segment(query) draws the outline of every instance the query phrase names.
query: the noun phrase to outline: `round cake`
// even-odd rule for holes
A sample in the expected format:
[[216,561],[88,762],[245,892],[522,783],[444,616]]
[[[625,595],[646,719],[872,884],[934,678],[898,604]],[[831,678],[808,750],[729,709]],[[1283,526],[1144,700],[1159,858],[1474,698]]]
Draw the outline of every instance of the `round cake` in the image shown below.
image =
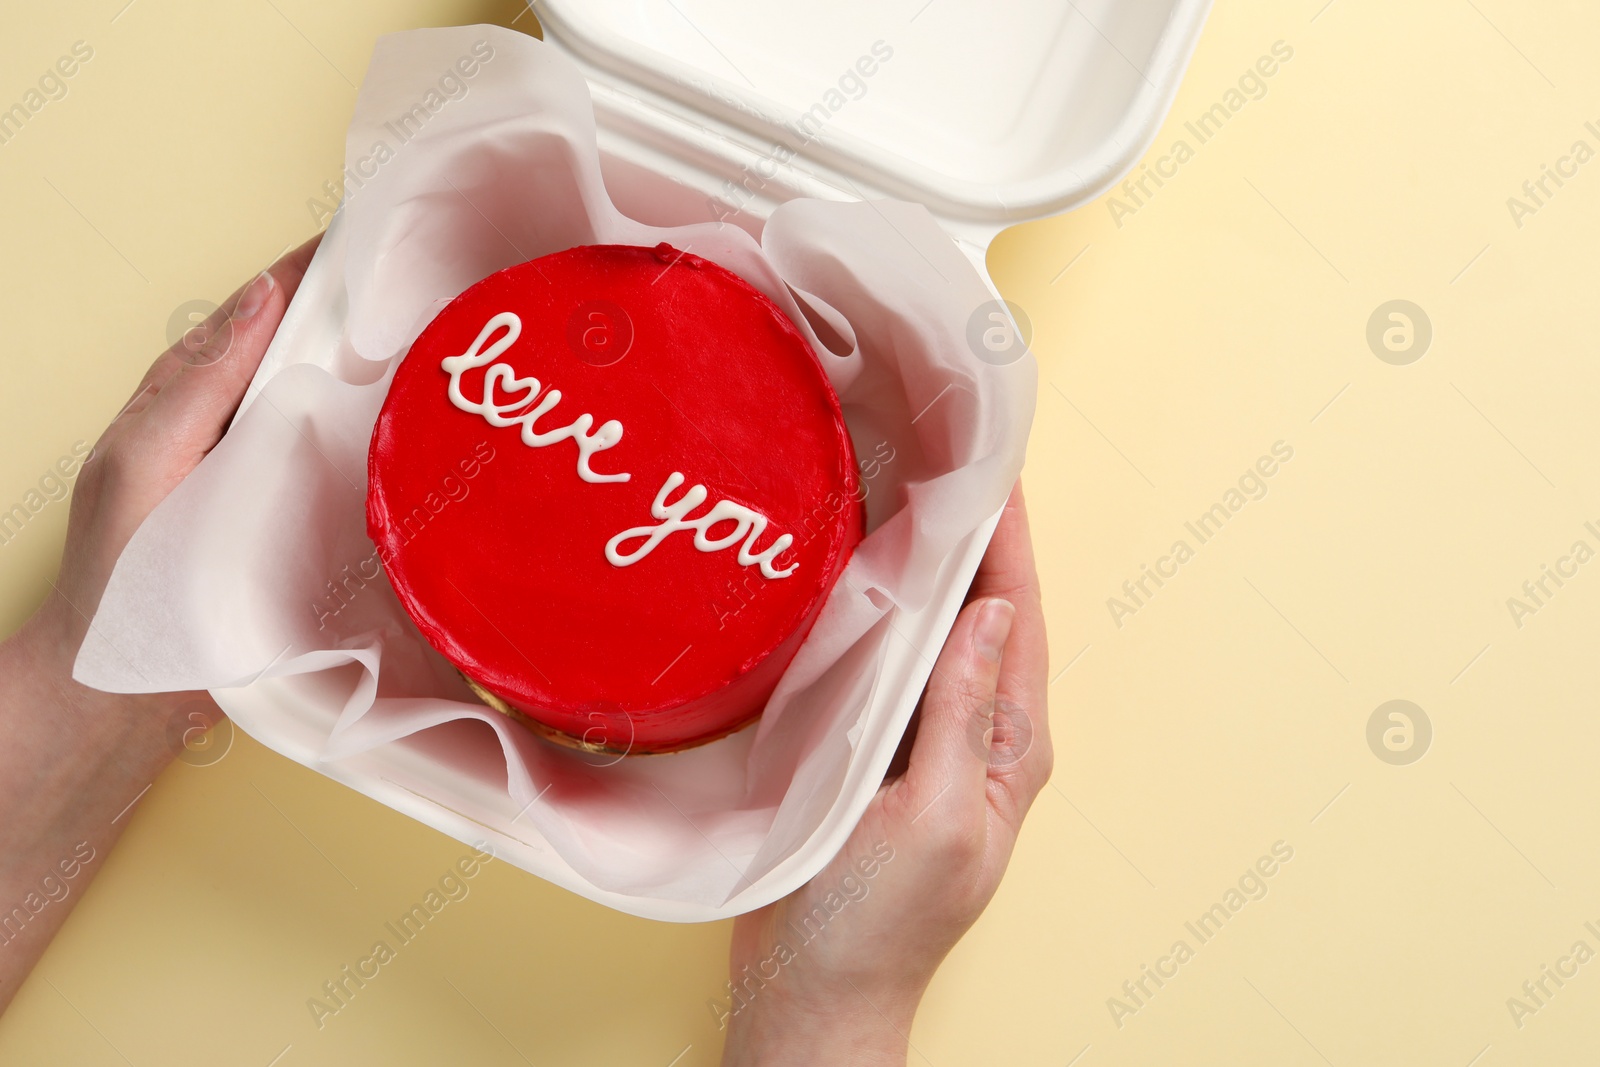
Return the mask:
[[398,598],[427,640],[459,670],[485,701],[555,740],[595,750],[641,753],[677,750],[721,737],[758,716],[864,531],[855,459],[836,396],[811,346],[775,304],[735,274],[698,256],[665,246],[581,246],[500,271],[466,290],[435,317],[400,362],[375,426],[369,455],[368,530]]

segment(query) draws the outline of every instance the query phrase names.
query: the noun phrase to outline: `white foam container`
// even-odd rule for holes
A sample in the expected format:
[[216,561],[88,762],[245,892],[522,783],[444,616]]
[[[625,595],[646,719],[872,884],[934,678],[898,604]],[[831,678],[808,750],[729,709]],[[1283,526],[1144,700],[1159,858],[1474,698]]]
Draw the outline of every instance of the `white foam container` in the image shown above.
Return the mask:
[[[850,200],[890,197],[923,203],[987,278],[984,259],[990,241],[1006,226],[1059,213],[1097,197],[1122,177],[1150,145],[1170,105],[1209,8],[1211,0],[1017,0],[998,6],[971,0],[906,0],[890,4],[815,0],[804,11],[746,0],[545,0],[536,7],[548,41],[577,61],[592,88],[606,182],[620,210],[657,226],[707,220],[717,210],[755,232],[776,204],[797,197]],[[862,798],[762,880],[760,895],[741,894],[720,909],[607,892],[583,880],[519,815],[506,795],[463,768],[446,767],[397,742],[331,763],[317,758],[329,724],[308,719],[303,675],[212,692],[224,710],[246,721],[274,720],[278,752],[461,841],[490,844],[502,859],[602,904],[646,918],[703,922],[752,910],[801,886],[842,847],[894,751],[893,739],[863,736],[857,746],[882,758],[854,761],[843,790]],[[918,613],[895,609],[894,628],[910,640],[891,643],[873,698],[897,703],[879,722],[886,733],[903,731],[999,518],[985,522],[943,562],[931,602]],[[257,388],[290,360],[335,363],[343,320],[343,234],[335,218],[256,377]],[[748,730],[719,744],[749,744]],[[459,799],[446,807],[425,794]]]
[[[970,0],[903,0],[893,3],[815,0],[803,10],[741,0],[546,0],[536,6],[547,38],[580,64],[593,91],[602,149],[618,170],[636,168],[688,190],[703,219],[703,198],[722,198],[728,182],[760,168],[765,184],[745,209],[758,218],[796,195],[847,200],[887,196],[923,203],[979,264],[993,236],[1006,226],[1059,213],[1101,195],[1146,151],[1171,103],[1210,7],[1209,0],[1014,0],[1002,5]],[[866,88],[834,110],[826,92],[852,71]],[[863,78],[856,65],[878,43],[893,53]],[[783,143],[798,150],[792,165],[773,167],[773,148]],[[799,144],[796,132],[808,112],[821,135]]]

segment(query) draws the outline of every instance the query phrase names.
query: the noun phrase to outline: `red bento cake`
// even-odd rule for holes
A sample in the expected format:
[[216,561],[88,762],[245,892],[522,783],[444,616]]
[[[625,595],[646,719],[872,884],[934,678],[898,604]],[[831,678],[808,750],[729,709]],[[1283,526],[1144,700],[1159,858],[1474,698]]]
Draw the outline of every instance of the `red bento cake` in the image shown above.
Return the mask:
[[854,454],[834,391],[808,342],[772,301],[733,273],[702,258],[664,246],[580,246],[497,272],[468,289],[439,313],[400,362],[376,423],[369,452],[368,528],[398,598],[427,640],[461,672],[484,701],[557,741],[598,751],[667,752],[717,739],[757,717],[864,532]]

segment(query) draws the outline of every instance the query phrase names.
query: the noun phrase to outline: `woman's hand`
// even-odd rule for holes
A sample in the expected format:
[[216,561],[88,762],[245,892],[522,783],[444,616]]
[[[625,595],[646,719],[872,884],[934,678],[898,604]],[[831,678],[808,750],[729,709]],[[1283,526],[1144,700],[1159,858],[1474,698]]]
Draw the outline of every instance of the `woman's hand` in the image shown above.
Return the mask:
[[57,599],[85,630],[118,556],[139,525],[218,443],[237,409],[321,239],[313,238],[241,288],[205,323],[193,329],[155,360],[123,409],[102,434],[82,470],[75,489],[57,596],[46,608],[55,609]]
[[915,1009],[941,960],[983,911],[999,885],[1027,810],[1051,773],[1052,757],[1046,709],[1047,652],[1039,589],[1020,484],[1012,493],[964,607],[934,667],[905,773],[882,786],[842,851],[820,874],[787,898],[736,919],[732,940],[724,1065],[904,1064]]
[[222,715],[203,693],[127,695],[101,693],[72,681],[71,669],[117,558],[138,526],[219,441],[248,387],[316,248],[314,238],[235,293],[207,323],[190,332],[157,360],[86,459],[75,486],[61,571],[47,600],[18,633],[0,645],[0,1010],[4,1010],[125,825],[122,813],[175,755],[168,733],[178,709],[203,708],[209,722]]

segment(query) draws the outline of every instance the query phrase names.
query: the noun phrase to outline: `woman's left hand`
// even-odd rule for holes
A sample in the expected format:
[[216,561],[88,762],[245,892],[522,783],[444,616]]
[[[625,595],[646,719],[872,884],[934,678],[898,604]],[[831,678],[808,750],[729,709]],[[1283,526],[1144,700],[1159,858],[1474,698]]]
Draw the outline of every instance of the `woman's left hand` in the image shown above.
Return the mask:
[[79,888],[90,879],[126,824],[120,815],[176,754],[172,742],[174,715],[185,715],[179,737],[222,716],[205,693],[121,695],[98,692],[72,680],[72,667],[118,557],[142,521],[215,447],[236,411],[318,245],[315,237],[240,289],[211,317],[158,358],[84,461],[74,489],[62,565],[49,597],[18,633],[0,644],[0,910],[11,923],[0,930],[0,1008],[2,1012],[81,894],[57,895],[64,876]]

